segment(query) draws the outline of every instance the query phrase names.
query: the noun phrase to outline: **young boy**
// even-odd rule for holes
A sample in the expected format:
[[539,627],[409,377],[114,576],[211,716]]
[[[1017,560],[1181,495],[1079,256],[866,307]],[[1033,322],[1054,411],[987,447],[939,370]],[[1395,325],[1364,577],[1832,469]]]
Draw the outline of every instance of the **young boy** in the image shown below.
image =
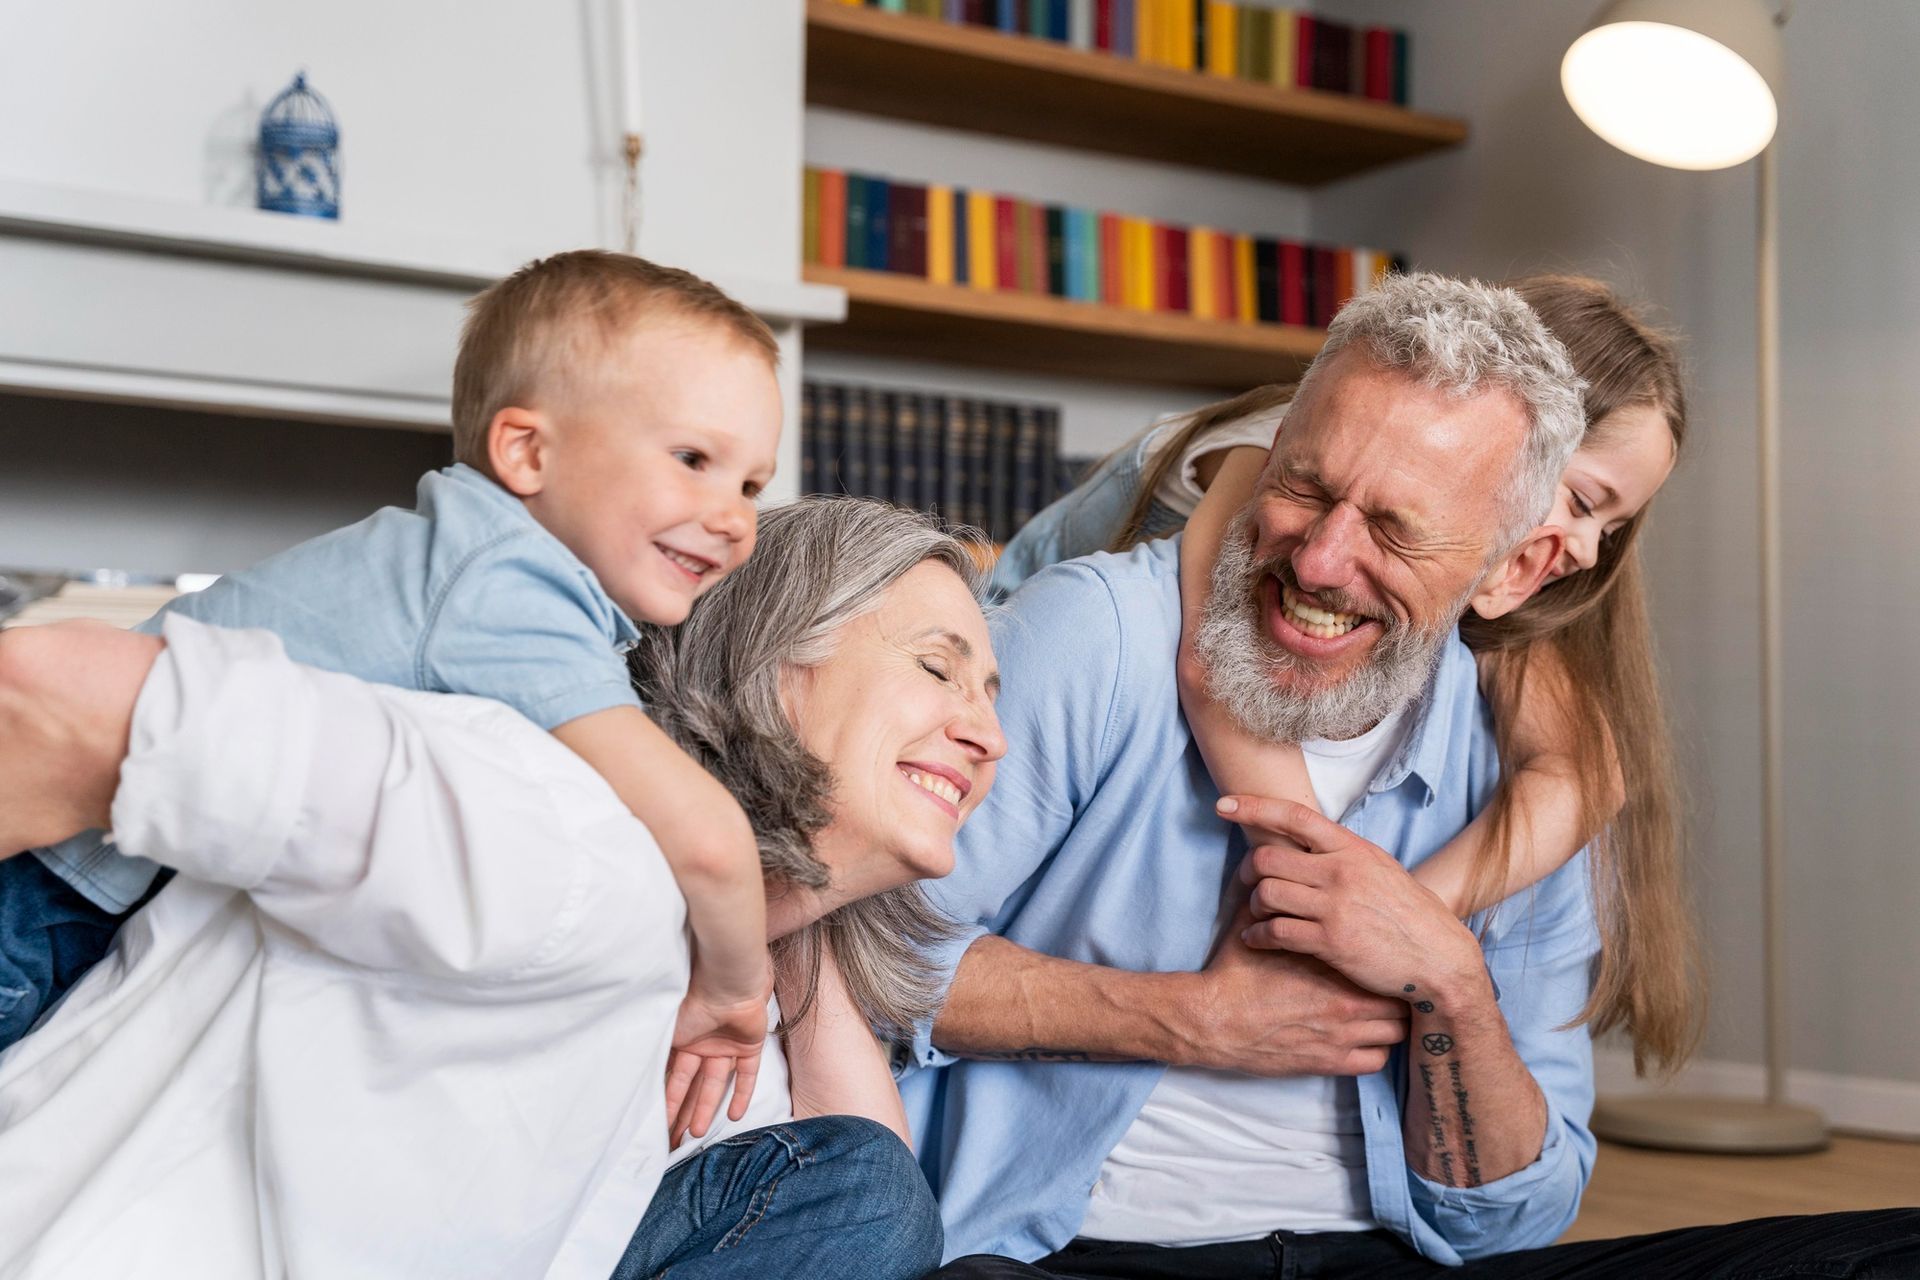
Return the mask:
[[[618,652],[637,635],[633,622],[679,624],[696,598],[752,552],[756,496],[772,475],[780,423],[775,339],[760,319],[700,278],[625,255],[583,250],[533,262],[472,300],[456,363],[453,396],[455,466],[422,477],[417,510],[389,509],[264,561],[167,607],[207,624],[276,631],[294,661],[408,689],[476,695],[509,704],[585,759],[654,835],[686,900],[695,962],[673,1043],[738,1062],[734,1112],[744,1111],[764,1039],[770,982],[761,876],[752,830],[732,797],[646,718]],[[0,864],[0,1049],[14,1041],[105,952],[118,922],[151,892],[158,868],[117,852],[104,833],[94,831]]]

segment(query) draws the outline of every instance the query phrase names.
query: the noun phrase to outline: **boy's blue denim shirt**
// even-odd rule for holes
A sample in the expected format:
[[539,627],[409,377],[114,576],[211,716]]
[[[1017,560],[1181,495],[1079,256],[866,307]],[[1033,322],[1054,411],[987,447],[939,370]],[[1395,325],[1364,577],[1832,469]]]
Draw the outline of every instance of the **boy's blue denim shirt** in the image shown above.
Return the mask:
[[[1049,955],[1133,971],[1193,971],[1204,967],[1226,878],[1233,869],[1229,827],[1213,813],[1218,797],[1180,712],[1176,682],[1179,538],[1165,538],[1121,556],[1099,554],[1039,571],[991,620],[1004,685],[997,708],[1009,745],[991,792],[959,833],[954,873],[925,887],[935,904],[963,926],[933,957],[948,983],[971,942],[989,932]],[[1384,1071],[1358,1079],[1373,1218],[1439,1263],[1550,1244],[1572,1221],[1593,1163],[1591,1045],[1585,1027],[1567,1027],[1584,1005],[1597,944],[1585,853],[1475,925],[1514,1044],[1544,1093],[1549,1113],[1543,1150],[1533,1165],[1474,1189],[1429,1182],[1408,1167],[1401,1130],[1407,1063],[1397,1050]],[[932,1044],[930,1024],[921,1026],[901,1082],[923,1167],[941,1202],[949,1257],[993,1252],[1033,1261],[1075,1237],[1103,1160],[1132,1122],[1165,1068],[1158,1064],[960,1062]],[[1444,649],[1399,750],[1341,821],[1412,868],[1459,832],[1492,796],[1498,759],[1472,656],[1455,636]]]
[[[637,631],[582,562],[534,519],[518,499],[472,467],[460,464],[421,477],[416,509],[385,508],[360,522],[308,541],[166,606],[212,626],[272,630],[295,661],[372,681],[417,690],[468,694],[505,702],[546,730],[609,706],[640,705],[618,649],[637,639]],[[34,854],[87,898],[108,911],[123,911],[139,900],[158,870],[150,861],[121,855],[102,832],[88,832]],[[158,635],[160,614],[137,629]]]

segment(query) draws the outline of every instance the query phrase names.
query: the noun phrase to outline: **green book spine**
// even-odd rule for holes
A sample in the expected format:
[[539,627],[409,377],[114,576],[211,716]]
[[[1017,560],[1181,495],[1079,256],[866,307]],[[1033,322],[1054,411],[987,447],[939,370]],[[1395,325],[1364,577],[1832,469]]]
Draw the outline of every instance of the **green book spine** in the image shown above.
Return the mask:
[[846,177],[846,241],[844,249],[845,265],[850,268],[867,268],[868,213],[867,178],[849,172]]

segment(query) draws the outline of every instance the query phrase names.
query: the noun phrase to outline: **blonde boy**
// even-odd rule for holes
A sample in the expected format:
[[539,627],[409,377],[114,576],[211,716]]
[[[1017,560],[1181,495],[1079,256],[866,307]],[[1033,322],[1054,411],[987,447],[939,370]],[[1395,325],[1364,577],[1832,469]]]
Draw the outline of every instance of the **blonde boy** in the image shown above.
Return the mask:
[[[276,631],[294,661],[406,688],[477,695],[510,704],[586,760],[655,836],[686,899],[696,959],[673,1042],[712,1057],[738,1059],[733,1112],[744,1112],[764,1039],[769,985],[763,895],[753,834],[732,797],[646,718],[618,651],[636,637],[635,622],[677,625],[698,596],[751,554],[756,527],[755,498],[772,474],[780,424],[775,339],[759,319],[703,279],[626,255],[580,250],[533,262],[473,299],[454,374],[454,466],[421,478],[416,509],[386,508],[361,522],[303,544],[168,606],[203,623]],[[158,869],[93,832],[34,853],[51,877],[21,858],[1,865],[13,905],[38,892],[48,899],[45,930],[17,929],[0,940],[0,961],[34,978],[26,1015],[0,1027],[2,1048],[104,952],[112,923],[149,893]],[[74,916],[98,912],[95,954],[74,954]]]

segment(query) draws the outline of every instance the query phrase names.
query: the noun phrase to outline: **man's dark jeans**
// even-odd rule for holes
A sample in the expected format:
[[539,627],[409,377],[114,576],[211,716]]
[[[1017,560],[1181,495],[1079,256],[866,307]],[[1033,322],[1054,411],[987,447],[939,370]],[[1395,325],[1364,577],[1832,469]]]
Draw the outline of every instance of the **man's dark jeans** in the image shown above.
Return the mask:
[[765,1128],[732,1137],[667,1171],[612,1280],[642,1280],[668,1273],[674,1280],[806,1278],[810,1280],[914,1280],[938,1264],[944,1240],[938,1209],[911,1152],[889,1129],[865,1119],[835,1115]]
[[1300,1235],[1283,1231],[1256,1241],[1182,1248],[1078,1240],[1035,1265],[981,1255],[958,1259],[933,1273],[927,1280],[1037,1280],[1041,1277],[1093,1280],[1411,1280],[1446,1277],[1450,1280],[1788,1280],[1802,1276],[1837,1280],[1910,1280],[1920,1276],[1920,1209],[1887,1209],[1850,1213],[1771,1218],[1616,1239],[1571,1243],[1505,1254],[1451,1268],[1425,1259],[1387,1232]]

